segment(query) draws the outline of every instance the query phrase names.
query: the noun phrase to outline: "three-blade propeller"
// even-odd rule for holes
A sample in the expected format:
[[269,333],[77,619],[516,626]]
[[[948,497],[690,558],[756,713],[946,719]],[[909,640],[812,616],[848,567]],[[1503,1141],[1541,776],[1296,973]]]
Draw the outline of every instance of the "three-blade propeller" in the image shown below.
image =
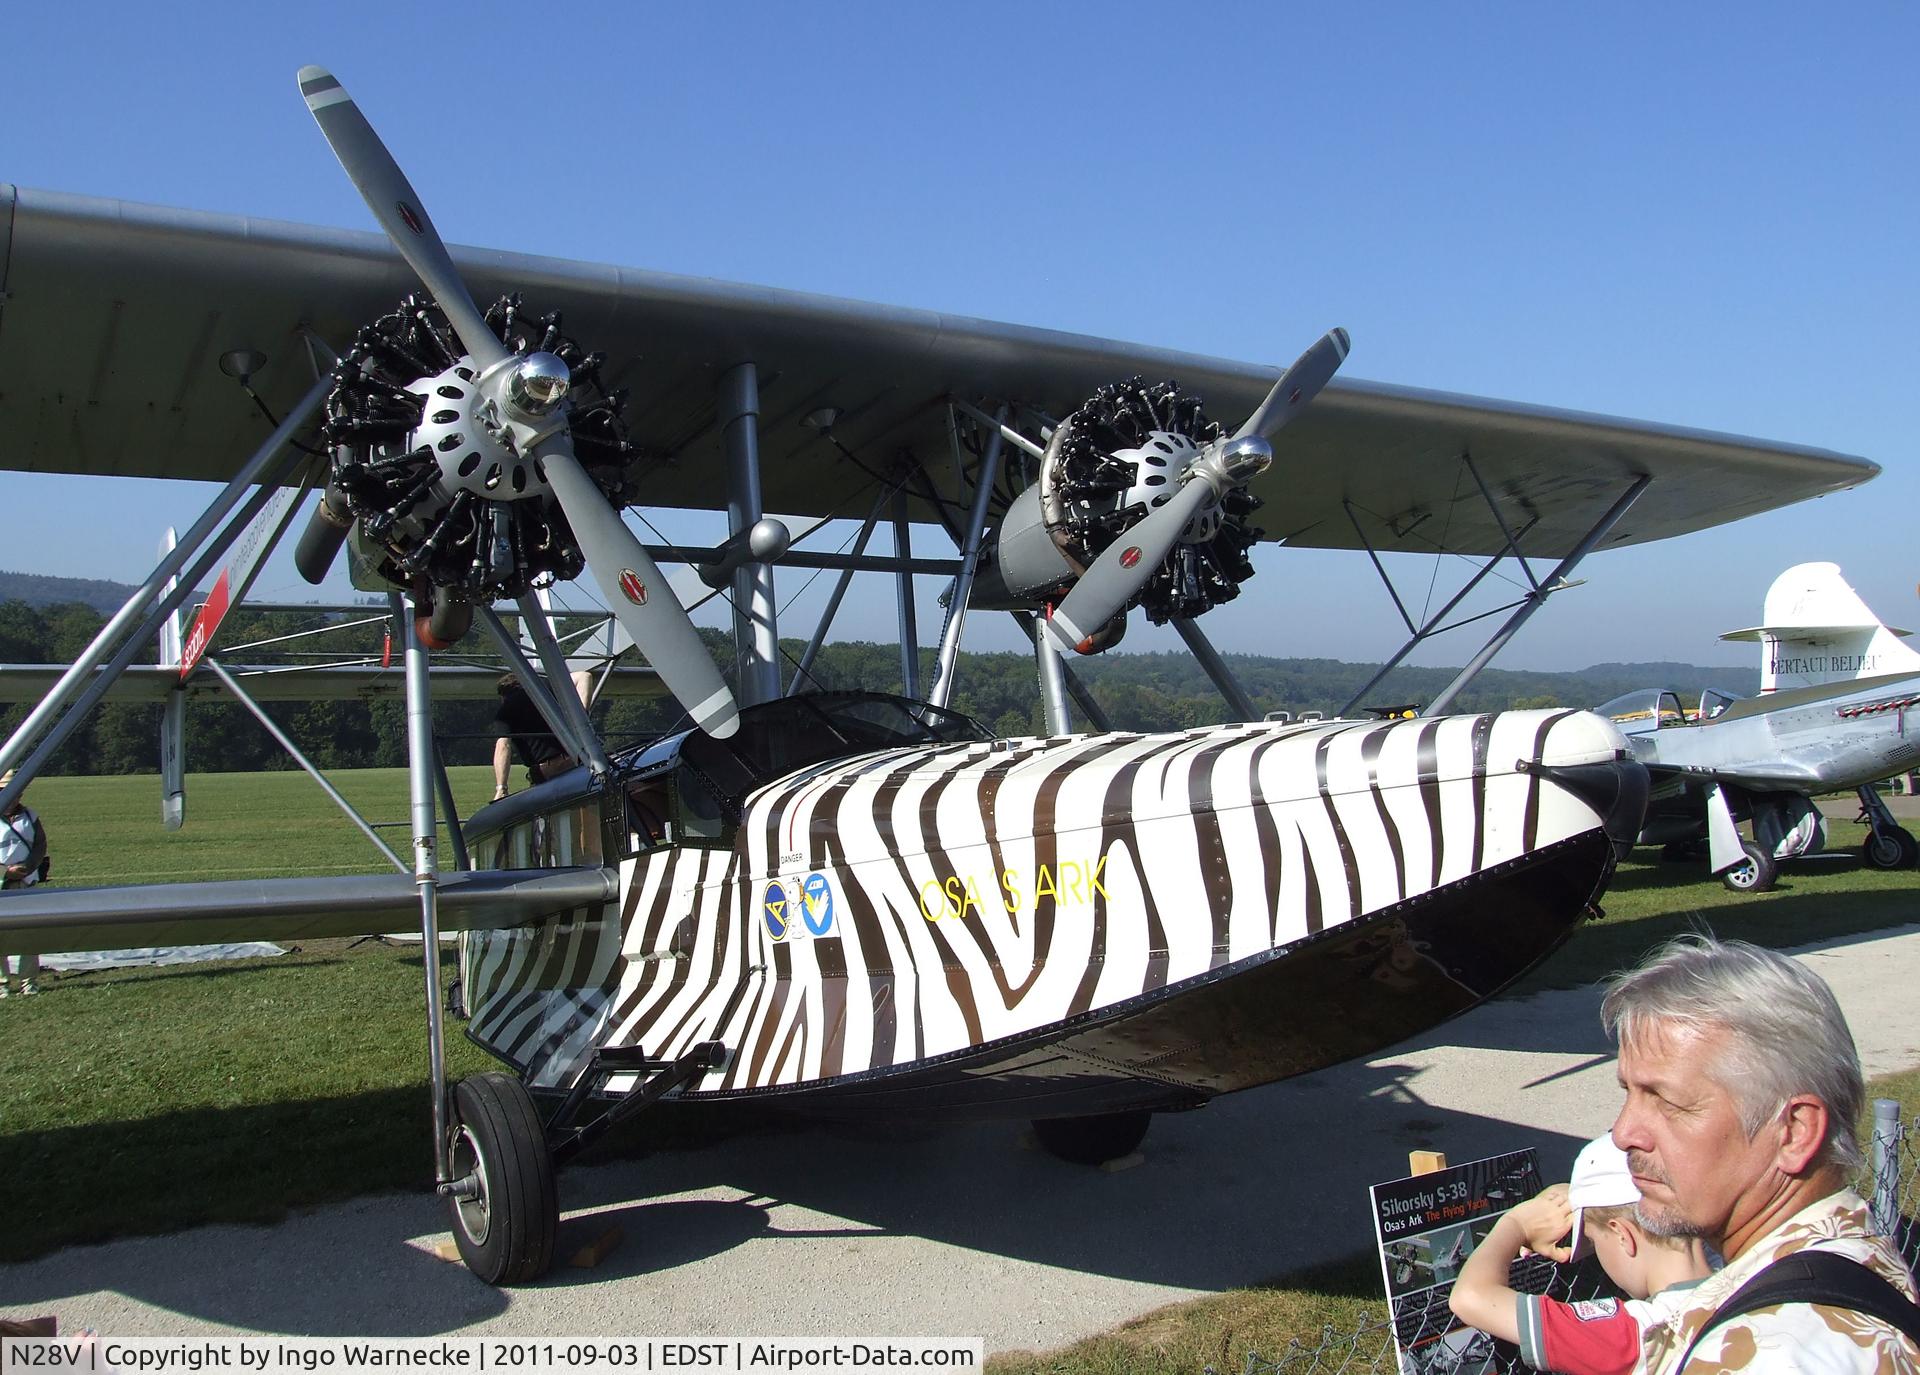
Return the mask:
[[739,725],[734,699],[680,604],[649,555],[575,457],[564,415],[555,422],[522,406],[513,386],[515,357],[486,324],[407,178],[339,81],[323,68],[308,65],[298,72],[299,87],[324,136],[382,228],[444,314],[478,370],[480,385],[500,413],[538,429],[533,452],[612,613],[696,723],[716,738],[732,735]]
[[1082,574],[1047,623],[1060,647],[1089,653],[1096,634],[1140,593],[1197,516],[1235,487],[1242,486],[1272,463],[1271,439],[1319,394],[1349,352],[1350,339],[1345,329],[1335,328],[1313,344],[1283,373],[1260,404],[1231,438],[1213,443],[1185,470],[1179,490],[1111,543]]

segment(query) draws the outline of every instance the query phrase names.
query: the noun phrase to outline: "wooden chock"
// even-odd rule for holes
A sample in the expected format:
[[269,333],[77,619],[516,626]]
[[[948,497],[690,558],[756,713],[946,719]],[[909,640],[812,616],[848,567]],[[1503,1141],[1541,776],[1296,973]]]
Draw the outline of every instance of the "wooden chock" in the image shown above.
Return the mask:
[[572,1267],[585,1269],[596,1267],[623,1238],[623,1230],[616,1224],[607,1227],[593,1240],[577,1249],[571,1257],[569,1263]]
[[1428,1150],[1414,1150],[1409,1152],[1409,1174],[1416,1176],[1440,1171],[1447,1168],[1447,1159],[1444,1152]]

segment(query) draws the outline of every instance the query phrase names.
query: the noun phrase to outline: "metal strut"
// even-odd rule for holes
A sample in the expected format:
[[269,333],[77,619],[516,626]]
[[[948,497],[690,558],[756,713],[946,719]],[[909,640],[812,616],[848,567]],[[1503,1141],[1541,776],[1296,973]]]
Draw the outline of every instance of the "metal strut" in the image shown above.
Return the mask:
[[[1352,525],[1410,633],[1408,640],[1340,707],[1338,715],[1346,716],[1425,640],[1508,610],[1514,611],[1466,666],[1421,713],[1428,716],[1443,714],[1552,593],[1566,587],[1568,575],[1616,525],[1651,482],[1650,474],[1637,477],[1545,579],[1536,578],[1519,544],[1538,522],[1537,516],[1516,530],[1507,523],[1468,454],[1462,457],[1503,536],[1504,548],[1482,564],[1439,610],[1416,628],[1350,503],[1343,502]],[[1519,600],[1447,625],[1446,619],[1475,588],[1509,556],[1520,564],[1530,587]]]
[[1651,482],[1651,475],[1642,475],[1617,500],[1543,582],[1536,585],[1513,614],[1460,673],[1423,711],[1423,715],[1442,715],[1459,694],[1512,638],[1526,621],[1541,607],[1552,592],[1565,585],[1567,576],[1622,518]]
[[426,608],[416,602],[400,617],[404,639],[410,807],[414,856],[413,870],[421,907],[422,952],[428,1023],[428,1044],[436,1186],[443,1190],[452,1185],[450,1122],[444,1051],[443,1001],[440,977],[440,947],[437,911],[436,829],[434,787],[437,756],[432,729],[429,657],[417,631],[416,618],[426,614]]
[[[18,764],[18,777],[0,793],[0,806],[16,797],[174,611],[187,599],[306,457],[295,448],[282,456],[282,450],[324,399],[331,379],[321,379],[277,427],[136,592],[107,623],[59,681],[0,748],[0,773]],[[200,547],[255,483],[264,483],[204,551]]]
[[[945,707],[949,704],[962,631],[972,588],[990,500],[997,477],[1007,408],[1003,404],[999,413],[999,424],[991,434],[977,469],[974,497],[969,513],[959,573],[955,577],[947,607],[947,619],[942,631],[932,687],[927,699],[935,706]],[[949,431],[958,461],[957,433],[950,423]]]
[[[640,1047],[601,1047],[595,1050],[545,1129],[554,1165],[562,1164],[608,1130],[656,1102],[667,1093],[727,1063],[729,1053],[721,1041],[705,1041],[672,1060],[650,1059]],[[647,1076],[642,1084],[586,1123],[576,1126],[572,1123],[591,1096],[613,1075],[626,1073]]]

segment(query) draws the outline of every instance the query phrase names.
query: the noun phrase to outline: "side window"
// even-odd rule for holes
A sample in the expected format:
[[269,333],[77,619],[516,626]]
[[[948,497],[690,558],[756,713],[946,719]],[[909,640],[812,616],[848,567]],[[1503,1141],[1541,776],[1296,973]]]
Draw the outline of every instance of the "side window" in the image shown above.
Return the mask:
[[721,803],[703,776],[697,771],[683,764],[675,773],[673,781],[674,803],[672,819],[679,839],[689,843],[715,845],[728,843],[732,827],[726,821]]
[[630,855],[644,853],[668,844],[672,838],[672,831],[668,821],[672,808],[665,777],[656,777],[631,782],[626,791],[626,853]]

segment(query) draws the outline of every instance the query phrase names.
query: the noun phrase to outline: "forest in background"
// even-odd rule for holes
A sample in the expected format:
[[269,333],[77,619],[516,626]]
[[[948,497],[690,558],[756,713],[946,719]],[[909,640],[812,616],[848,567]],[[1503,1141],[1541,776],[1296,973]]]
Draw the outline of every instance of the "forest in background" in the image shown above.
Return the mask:
[[[1112,653],[1072,665],[1117,729],[1149,732],[1213,724],[1228,718],[1227,706],[1197,664],[1184,653]],[[1745,694],[1758,690],[1758,669],[1705,668],[1675,663],[1603,663],[1573,673],[1489,669],[1458,699],[1457,711],[1596,704],[1637,687],[1669,685],[1691,699],[1705,686]],[[273,703],[265,709],[325,769],[405,765],[405,704],[397,698],[371,703],[335,701]],[[254,612],[243,606],[230,614],[215,649],[232,663],[324,662],[382,650],[382,627],[368,624],[254,652],[241,646],[351,619],[320,611]],[[1376,666],[1338,661],[1227,654],[1223,656],[1260,711],[1334,711],[1365,683]],[[962,653],[952,705],[1003,736],[1040,734],[1042,719],[1035,668],[1029,655],[1010,653]],[[159,705],[111,703],[98,707],[49,763],[48,773],[113,774],[156,772]],[[30,601],[0,600],[0,664],[72,663],[105,622],[101,611],[81,601]],[[294,766],[241,705],[199,698],[187,711],[187,761],[192,771],[246,771]],[[896,644],[842,642],[825,645],[812,674],[824,688],[901,691],[901,660]],[[490,758],[492,705],[487,702],[443,702],[435,705],[435,728],[449,764],[483,763]],[[595,707],[594,721],[615,750],[677,727],[680,712],[670,700],[621,698]],[[1422,704],[1443,689],[1457,669],[1402,666],[1369,696],[1366,705]],[[33,705],[0,697],[0,730],[10,733]],[[731,676],[732,647],[719,631],[700,632],[718,663]],[[806,643],[783,639],[783,680],[790,680]],[[930,681],[933,652],[922,651],[922,684]],[[477,632],[464,647],[481,653],[487,642]]]

